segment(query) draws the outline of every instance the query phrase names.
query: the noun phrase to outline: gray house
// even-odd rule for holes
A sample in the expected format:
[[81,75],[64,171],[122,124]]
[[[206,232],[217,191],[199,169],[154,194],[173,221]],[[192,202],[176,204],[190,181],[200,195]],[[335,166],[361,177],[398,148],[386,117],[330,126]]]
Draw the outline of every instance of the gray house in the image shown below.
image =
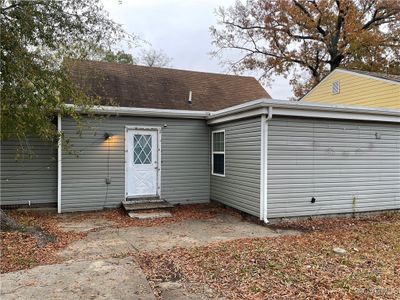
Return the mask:
[[[119,106],[101,106],[92,109],[100,117],[88,119],[89,127],[84,129],[82,135],[78,135],[75,121],[58,116],[58,128],[69,138],[78,156],[65,150],[59,145],[46,145],[36,139],[30,139],[30,145],[35,155],[32,159],[15,162],[15,143],[11,140],[1,144],[1,206],[55,204],[60,212],[85,211],[116,207],[125,199],[149,197],[158,197],[174,204],[200,203],[214,200],[265,220],[283,217],[374,211],[400,208],[400,111],[323,105],[272,100],[254,78],[99,62],[75,61],[71,69],[78,83],[88,85],[90,90],[104,98],[112,98]],[[91,74],[102,73],[101,85]]]

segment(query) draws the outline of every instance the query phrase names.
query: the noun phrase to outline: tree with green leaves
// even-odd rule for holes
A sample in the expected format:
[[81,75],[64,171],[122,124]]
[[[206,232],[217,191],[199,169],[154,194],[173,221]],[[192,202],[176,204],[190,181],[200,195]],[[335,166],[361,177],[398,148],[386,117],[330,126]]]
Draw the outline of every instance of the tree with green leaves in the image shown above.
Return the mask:
[[[33,1],[19,0],[1,0],[0,25],[1,29],[0,42],[0,66],[1,78],[0,82],[1,110],[1,139],[18,138],[22,147],[28,136],[35,135],[46,141],[53,141],[61,138],[54,120],[58,113],[71,117],[79,122],[80,116],[77,110],[84,111],[99,101],[94,97],[89,97],[83,90],[78,88],[71,79],[65,62],[68,58],[83,59],[95,56],[101,52],[122,41],[132,41],[133,37],[124,31],[120,25],[111,20],[99,0],[37,0]],[[75,106],[67,105],[69,102]]]
[[137,64],[152,67],[171,67],[172,58],[166,55],[162,50],[149,49],[145,49],[140,52],[136,59],[132,54],[120,50],[116,52],[110,51],[105,51],[104,50],[105,54],[99,58],[95,58],[103,61],[120,63],[133,64]]
[[101,60],[109,62],[123,63],[128,64],[133,64],[137,63],[136,59],[134,59],[133,55],[129,53],[123,52],[125,51],[120,50],[116,52],[109,50],[110,51],[106,51],[105,55],[103,56]]

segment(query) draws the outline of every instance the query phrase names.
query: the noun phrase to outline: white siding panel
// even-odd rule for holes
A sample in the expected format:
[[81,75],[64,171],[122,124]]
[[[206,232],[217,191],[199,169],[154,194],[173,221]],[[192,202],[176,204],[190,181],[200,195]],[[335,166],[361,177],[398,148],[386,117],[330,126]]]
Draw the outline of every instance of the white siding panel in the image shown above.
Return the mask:
[[[400,126],[396,124],[382,123],[281,117],[273,117],[269,124],[268,149],[268,218],[341,213],[361,212],[400,208]],[[311,203],[312,196],[316,199],[316,203]],[[352,203],[355,198],[355,207]]]

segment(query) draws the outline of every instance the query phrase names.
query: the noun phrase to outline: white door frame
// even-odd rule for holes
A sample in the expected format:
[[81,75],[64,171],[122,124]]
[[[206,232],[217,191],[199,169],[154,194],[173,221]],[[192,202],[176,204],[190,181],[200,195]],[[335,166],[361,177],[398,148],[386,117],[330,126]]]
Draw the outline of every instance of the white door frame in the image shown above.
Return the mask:
[[157,159],[158,163],[157,174],[157,196],[161,197],[161,127],[150,126],[132,125],[126,125],[125,128],[125,173],[124,198],[126,199],[127,195],[128,177],[128,156],[127,158],[128,152],[128,131],[131,130],[150,130],[157,131]]

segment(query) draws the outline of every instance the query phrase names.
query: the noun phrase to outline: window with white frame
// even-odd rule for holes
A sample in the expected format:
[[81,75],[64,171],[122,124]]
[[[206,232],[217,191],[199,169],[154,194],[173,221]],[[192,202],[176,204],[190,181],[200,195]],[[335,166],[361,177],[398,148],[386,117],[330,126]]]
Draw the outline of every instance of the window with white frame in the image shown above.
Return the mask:
[[215,175],[219,175],[224,176],[225,174],[225,132],[226,131],[223,130],[219,131],[213,131],[212,134],[212,174]]

